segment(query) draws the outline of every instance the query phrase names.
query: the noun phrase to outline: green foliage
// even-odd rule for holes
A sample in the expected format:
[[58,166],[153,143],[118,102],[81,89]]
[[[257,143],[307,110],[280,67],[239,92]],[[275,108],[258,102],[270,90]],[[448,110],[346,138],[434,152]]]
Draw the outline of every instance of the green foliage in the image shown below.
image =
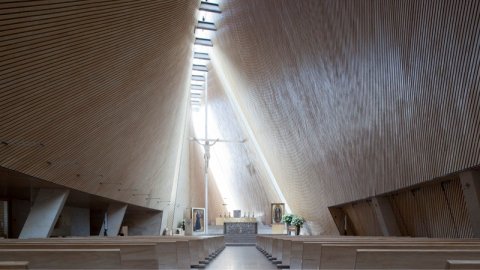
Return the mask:
[[292,225],[298,226],[302,227],[305,221],[305,219],[303,217],[294,215],[291,222]]
[[286,214],[282,216],[282,222],[286,223],[291,225],[298,226],[302,227],[305,222],[305,220],[303,217],[295,215],[296,214]]
[[284,223],[291,224],[292,220],[294,216],[293,214],[284,214],[282,217],[281,221]]

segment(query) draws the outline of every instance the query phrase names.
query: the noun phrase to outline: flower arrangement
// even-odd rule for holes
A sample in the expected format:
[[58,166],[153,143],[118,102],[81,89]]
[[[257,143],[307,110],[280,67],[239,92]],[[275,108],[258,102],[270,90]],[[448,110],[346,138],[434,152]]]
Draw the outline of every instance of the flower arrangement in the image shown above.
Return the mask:
[[282,217],[281,222],[288,224],[291,224],[292,222],[292,220],[294,216],[293,214],[284,214]]
[[303,217],[294,215],[291,221],[291,224],[298,227],[302,227],[305,221],[305,219]]

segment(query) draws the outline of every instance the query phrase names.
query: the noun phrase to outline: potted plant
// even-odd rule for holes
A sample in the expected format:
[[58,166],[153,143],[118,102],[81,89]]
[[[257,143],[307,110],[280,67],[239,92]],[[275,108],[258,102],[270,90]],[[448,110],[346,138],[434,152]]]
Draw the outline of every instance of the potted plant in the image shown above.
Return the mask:
[[292,224],[292,220],[294,216],[293,214],[284,214],[282,217],[281,222],[286,223],[287,227],[291,225]]
[[300,229],[303,225],[305,221],[305,219],[303,217],[299,216],[293,216],[292,221],[291,219],[291,224],[295,226],[296,228],[296,235],[299,235],[300,233]]

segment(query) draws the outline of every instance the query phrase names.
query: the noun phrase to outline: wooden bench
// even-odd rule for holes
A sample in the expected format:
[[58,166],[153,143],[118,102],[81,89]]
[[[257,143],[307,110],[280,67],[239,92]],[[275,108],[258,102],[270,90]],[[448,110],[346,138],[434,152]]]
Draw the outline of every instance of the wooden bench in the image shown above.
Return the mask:
[[[188,241],[188,249],[187,258],[182,258],[185,262],[189,261],[190,263],[189,267],[203,268],[221,252],[225,247],[224,236],[202,236],[204,237],[195,236],[179,237],[171,236],[167,239],[175,239],[183,241]],[[182,249],[185,250],[185,248]]]
[[300,260],[299,253],[292,255],[291,269],[309,269],[313,268],[326,269],[337,269],[352,268],[357,248],[361,248],[365,246],[365,248],[390,249],[402,246],[406,249],[413,249],[417,246],[422,249],[435,248],[444,249],[449,246],[456,246],[460,248],[473,248],[477,249],[480,245],[480,242],[476,241],[433,239],[419,238],[421,239],[409,238],[374,238],[368,239],[364,238],[350,239],[339,238],[341,239],[325,239],[321,241],[304,241],[302,244],[302,256]]
[[445,269],[469,269],[471,270],[476,269],[480,269],[480,260],[447,260],[447,264]]
[[99,265],[103,269],[119,269],[121,266],[120,249],[0,249],[0,261],[28,261],[28,265],[30,269],[99,269]]
[[32,239],[24,240],[10,240],[0,242],[0,249],[11,248],[40,248],[45,249],[52,248],[59,249],[106,248],[120,248],[122,266],[120,268],[127,269],[190,269],[191,265],[199,265],[199,260],[211,259],[223,249],[224,245],[223,235],[220,237],[111,237],[105,238],[101,237],[69,238]]
[[0,269],[3,270],[24,269],[28,269],[28,261],[0,261]]
[[[477,239],[463,239],[459,240],[445,239],[418,238],[402,237],[368,237],[332,236],[310,237],[270,236],[260,235],[257,239],[257,248],[265,254],[269,258],[281,259],[282,264],[276,266],[279,268],[304,269],[318,269],[353,268],[356,254],[356,248],[397,248],[400,244],[403,248],[414,249],[418,246],[419,249],[428,249],[432,248],[443,249],[448,249],[449,245],[456,248],[477,249],[480,243]],[[264,248],[272,250],[270,255]],[[281,256],[279,252],[280,246],[282,249]],[[326,245],[327,249],[323,249]]]
[[54,249],[58,250],[67,249],[75,250],[88,249],[119,249],[121,265],[116,267],[123,269],[165,269],[177,267],[177,261],[176,242],[172,241],[161,243],[150,243],[140,242],[134,243],[102,241],[82,242],[68,242],[64,241],[60,242],[53,242],[51,241],[45,242],[21,243],[10,244],[0,243],[0,250],[11,248],[20,249]]
[[448,260],[475,260],[480,258],[480,250],[460,249],[406,249],[392,249],[388,250],[384,249],[358,249],[354,269],[444,269]]
[[480,244],[470,244],[442,242],[434,243],[436,242],[408,243],[391,242],[387,243],[341,243],[329,244],[331,243],[322,244],[321,253],[317,260],[304,260],[302,266],[303,269],[309,269],[313,268],[318,269],[353,269],[355,264],[356,254],[357,249],[443,249],[471,249],[480,250]]

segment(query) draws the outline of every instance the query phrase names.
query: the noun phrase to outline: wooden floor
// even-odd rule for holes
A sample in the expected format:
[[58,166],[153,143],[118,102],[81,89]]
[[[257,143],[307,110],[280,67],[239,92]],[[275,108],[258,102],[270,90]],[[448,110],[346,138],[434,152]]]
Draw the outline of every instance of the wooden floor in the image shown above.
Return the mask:
[[205,269],[277,269],[270,261],[253,246],[228,246],[217,256]]

